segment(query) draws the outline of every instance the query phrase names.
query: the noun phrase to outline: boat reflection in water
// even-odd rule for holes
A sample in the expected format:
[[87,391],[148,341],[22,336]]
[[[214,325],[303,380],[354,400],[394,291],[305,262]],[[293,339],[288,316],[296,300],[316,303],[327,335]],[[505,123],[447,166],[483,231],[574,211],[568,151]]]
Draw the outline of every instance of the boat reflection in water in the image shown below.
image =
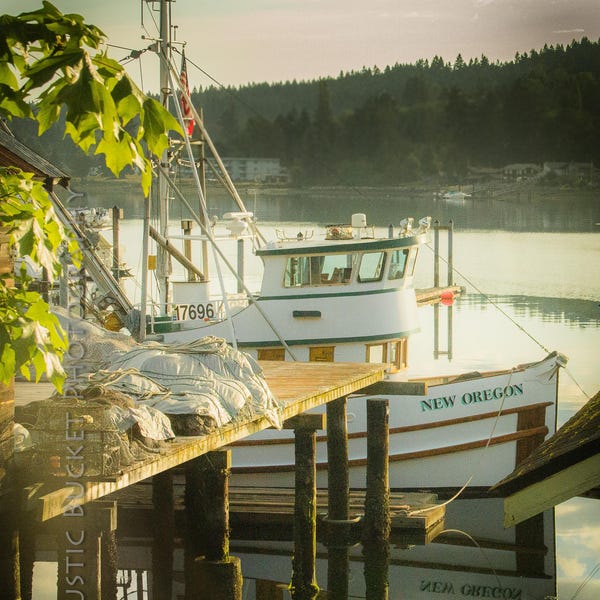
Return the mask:
[[[475,498],[453,501],[446,508],[445,523],[423,540],[393,531],[388,548],[375,548],[369,552],[360,544],[347,547],[327,547],[319,543],[317,547],[316,578],[323,598],[354,598],[427,598],[449,596],[468,598],[539,599],[556,597],[554,510],[548,511],[514,528],[504,529],[502,525],[502,498]],[[101,578],[102,591],[90,588],[88,597],[168,600],[172,598],[211,599],[211,591],[190,583],[191,557],[187,556],[185,535],[189,528],[184,525],[183,511],[176,511],[176,520],[149,508],[135,508],[131,504],[119,513],[120,524],[115,537],[105,530],[100,536],[102,558],[86,555],[87,565],[95,565]],[[244,600],[269,600],[291,598],[288,588],[292,576],[293,534],[290,527],[272,527],[261,540],[254,532],[234,524],[230,546],[231,555],[241,558]],[[41,561],[58,561],[59,584],[58,598],[70,598],[67,588],[59,582],[65,572],[66,552],[55,543],[62,536],[54,530],[53,534],[38,535],[36,541],[36,560]],[[56,566],[39,561],[34,568],[34,599],[46,597],[35,590],[53,589],[56,581]],[[88,572],[90,585],[95,585],[93,569]],[[85,531],[98,530],[89,522]]]
[[[389,598],[427,598],[447,596],[481,598],[542,599],[556,597],[554,511],[547,511],[515,528],[504,529],[502,525],[502,498],[479,499],[457,500],[448,505],[443,530],[435,533],[433,539],[416,541],[393,534],[390,542],[387,565],[379,574],[389,583]],[[287,596],[268,595],[285,588],[290,577],[293,546],[292,542],[254,541],[232,542],[232,552],[241,557],[245,586],[244,598],[262,600]],[[361,544],[348,549],[347,571],[339,570],[339,563],[332,566],[332,550],[319,545],[317,559],[317,581],[321,589],[328,592],[327,598],[384,598],[375,592],[385,582],[369,579],[370,558]],[[337,593],[345,586],[348,593],[342,596]],[[337,570],[337,578],[332,576],[332,569]]]

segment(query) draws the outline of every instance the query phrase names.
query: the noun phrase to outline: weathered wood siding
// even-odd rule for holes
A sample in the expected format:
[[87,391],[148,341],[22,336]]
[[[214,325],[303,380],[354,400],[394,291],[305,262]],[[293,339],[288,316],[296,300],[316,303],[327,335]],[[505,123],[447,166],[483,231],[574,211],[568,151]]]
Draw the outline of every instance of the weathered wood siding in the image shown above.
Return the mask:
[[[7,461],[11,457],[13,450],[13,433],[14,411],[14,390],[12,382],[9,386],[0,384],[0,487],[4,478]],[[8,240],[8,236],[5,231],[0,230],[0,274],[8,273],[12,273],[12,260],[9,248]]]

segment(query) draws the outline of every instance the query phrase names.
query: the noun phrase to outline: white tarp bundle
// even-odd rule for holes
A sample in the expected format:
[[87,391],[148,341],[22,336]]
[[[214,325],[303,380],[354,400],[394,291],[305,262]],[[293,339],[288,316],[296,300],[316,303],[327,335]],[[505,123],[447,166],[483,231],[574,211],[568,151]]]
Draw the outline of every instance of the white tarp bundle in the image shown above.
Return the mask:
[[221,338],[205,337],[191,343],[179,345],[165,345],[154,342],[139,344],[127,336],[106,331],[91,323],[61,314],[59,316],[65,330],[80,332],[69,341],[85,348],[84,358],[80,346],[75,358],[70,355],[65,362],[77,363],[80,372],[85,371],[85,383],[124,393],[135,400],[139,411],[120,416],[124,423],[134,418],[142,430],[163,436],[155,439],[165,439],[166,432],[156,422],[140,423],[144,418],[144,408],[150,412],[157,410],[166,415],[192,415],[205,419],[214,426],[219,427],[237,419],[249,419],[264,415],[274,427],[281,428],[280,407],[268,387],[259,365],[249,356],[232,348]]

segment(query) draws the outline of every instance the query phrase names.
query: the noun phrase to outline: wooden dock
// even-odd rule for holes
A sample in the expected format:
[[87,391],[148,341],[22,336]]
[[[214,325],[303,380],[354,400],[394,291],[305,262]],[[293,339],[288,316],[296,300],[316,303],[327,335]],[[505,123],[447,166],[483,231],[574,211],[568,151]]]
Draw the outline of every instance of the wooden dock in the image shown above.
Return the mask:
[[[25,480],[21,503],[21,519],[53,520],[52,525],[64,530],[65,550],[59,557],[59,575],[69,570],[69,552],[78,552],[70,532],[77,526],[82,540],[86,528],[94,534],[84,536],[92,550],[101,547],[103,533],[92,523],[105,523],[109,531],[115,531],[119,508],[126,526],[141,516],[147,530],[154,531],[163,524],[169,531],[176,518],[174,469],[185,464],[185,529],[190,555],[195,557],[189,575],[191,588],[217,590],[212,597],[241,599],[242,580],[240,559],[229,553],[230,513],[244,519],[273,524],[285,519],[291,526],[294,548],[291,585],[294,599],[316,598],[316,548],[318,523],[322,540],[339,559],[337,568],[347,581],[349,547],[359,542],[374,548],[388,547],[393,526],[402,528],[396,544],[426,543],[434,530],[443,528],[444,506],[435,506],[437,498],[431,494],[420,496],[418,510],[408,496],[389,496],[388,479],[389,400],[373,398],[367,401],[368,438],[366,492],[358,494],[348,489],[348,439],[345,415],[347,397],[384,380],[386,365],[365,363],[297,363],[264,360],[261,364],[268,385],[280,404],[284,427],[294,428],[296,477],[294,490],[229,490],[228,479],[231,468],[231,452],[226,446],[271,426],[271,421],[261,416],[229,424],[200,437],[177,437],[161,452],[108,476],[87,477],[70,473],[70,464],[66,468],[67,477],[52,476],[38,483]],[[330,463],[328,474],[330,488],[326,495],[316,489],[316,430],[327,428]],[[88,569],[82,581],[81,597],[101,597],[101,553],[95,551],[94,560],[80,563]],[[137,491],[134,485],[150,478],[151,510],[135,510],[127,517],[127,496],[115,502],[118,492],[130,494]],[[327,404],[327,415],[304,412]],[[66,460],[75,455],[70,447],[65,447]],[[73,421],[65,408],[67,425]],[[18,562],[18,549],[12,556],[13,562]],[[59,597],[65,585],[59,587]]]
[[[293,514],[295,501],[293,488],[256,488],[231,486],[229,490],[229,513],[235,531],[236,525],[242,527],[261,527],[291,528],[293,524]],[[390,492],[391,530],[410,530],[423,533],[427,532],[445,517],[444,507],[439,506],[437,494],[426,492]],[[147,513],[148,523],[152,518],[152,487],[149,482],[143,482],[115,493],[109,498],[118,502],[119,511],[129,515],[137,515],[143,518],[143,514]],[[364,513],[365,497],[365,490],[351,490],[349,494],[349,520],[358,522]],[[318,488],[316,498],[316,505],[318,524],[327,518],[328,507],[328,490]],[[185,510],[183,476],[176,477],[174,483],[174,510],[179,513]]]
[[[99,480],[81,479],[85,489],[83,497],[72,500],[80,494],[74,487],[58,481],[34,483],[28,487],[25,509],[34,511],[36,518],[43,521],[64,513],[67,503],[84,504],[104,497],[116,491],[177,466],[209,452],[217,450],[271,426],[266,417],[259,417],[252,420],[227,425],[207,435],[199,437],[179,437],[171,442],[166,450],[159,455],[138,463],[112,476]],[[282,414],[284,421],[294,418],[306,411],[358,391],[383,379],[385,368],[384,364],[354,363],[297,363],[278,361],[261,361],[261,366],[270,389],[282,405]],[[27,391],[39,384],[17,383],[15,390],[18,404],[22,405],[27,396],[34,396]],[[44,390],[36,389],[38,397],[40,391],[45,391],[48,398],[49,386]]]

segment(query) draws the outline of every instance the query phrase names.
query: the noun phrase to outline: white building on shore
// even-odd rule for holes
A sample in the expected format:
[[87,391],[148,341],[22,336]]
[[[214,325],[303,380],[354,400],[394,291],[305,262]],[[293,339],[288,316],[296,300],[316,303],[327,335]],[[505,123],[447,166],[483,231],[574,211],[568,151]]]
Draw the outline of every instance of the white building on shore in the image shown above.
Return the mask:
[[[279,158],[237,157],[223,157],[222,160],[229,174],[233,181],[239,181],[267,183],[286,183],[289,179],[287,171],[282,165]],[[218,170],[217,166],[213,159],[209,158],[208,160],[211,166]],[[207,172],[208,178],[211,178],[211,172]]]

